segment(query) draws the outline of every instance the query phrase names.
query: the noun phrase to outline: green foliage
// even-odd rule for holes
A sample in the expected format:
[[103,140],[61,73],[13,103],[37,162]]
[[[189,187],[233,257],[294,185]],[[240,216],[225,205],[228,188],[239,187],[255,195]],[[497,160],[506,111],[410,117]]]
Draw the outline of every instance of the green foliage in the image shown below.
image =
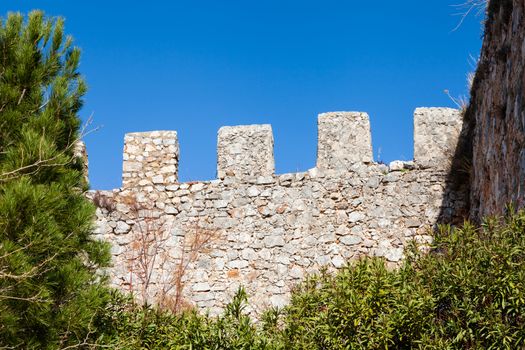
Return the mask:
[[369,349],[380,348],[414,348],[421,334],[426,331],[426,325],[432,320],[433,299],[423,286],[413,283],[415,271],[408,265],[397,271],[389,271],[381,259],[360,260],[353,266],[346,267],[335,276],[324,273],[310,278],[294,292],[291,304],[286,311],[284,338],[290,347],[303,348],[323,348],[336,349],[359,348]]
[[269,309],[255,326],[243,312],[247,297],[241,289],[223,315],[217,318],[199,315],[194,312],[174,315],[149,308],[134,307],[117,300],[108,311],[102,328],[107,332],[101,337],[108,345],[130,349],[396,349],[515,349],[525,347],[525,211],[507,216],[504,223],[489,218],[479,229],[467,223],[460,230],[444,226],[436,237],[429,254],[421,254],[414,245],[406,252],[408,257],[399,269],[388,269],[382,259],[363,259],[345,267],[334,275],[325,272],[310,277],[294,289],[290,305],[283,310]]
[[460,229],[442,228],[435,241],[430,254],[421,255],[414,248],[409,252],[410,257],[399,270],[388,271],[382,261],[375,259],[363,260],[345,268],[335,276],[324,274],[312,277],[296,290],[284,320],[283,339],[289,348],[322,349],[370,349],[389,348],[462,349],[466,348],[509,349],[522,348],[525,343],[525,212],[515,215],[510,215],[502,225],[496,219],[489,219],[478,229],[467,223]]
[[113,294],[113,302],[109,305],[104,318],[100,319],[98,328],[104,331],[99,340],[110,347],[128,349],[284,349],[278,339],[274,340],[264,331],[259,331],[248,316],[244,312],[247,300],[246,292],[241,287],[222,315],[216,318],[205,315],[200,315],[194,310],[175,315],[171,313],[144,306],[137,306],[128,298],[122,296],[117,293]]
[[98,308],[102,308],[108,296],[102,285],[103,279],[95,274],[95,270],[108,262],[109,252],[106,246],[90,237],[94,208],[84,197],[82,191],[87,188],[83,175],[81,160],[74,156],[74,145],[79,136],[80,121],[77,114],[82,105],[82,97],[86,90],[86,85],[77,71],[81,51],[72,46],[72,39],[63,35],[63,21],[46,19],[40,11],[33,11],[25,21],[21,14],[10,14],[4,19],[0,19],[0,167],[0,347],[31,349],[59,348],[82,343],[89,333]]

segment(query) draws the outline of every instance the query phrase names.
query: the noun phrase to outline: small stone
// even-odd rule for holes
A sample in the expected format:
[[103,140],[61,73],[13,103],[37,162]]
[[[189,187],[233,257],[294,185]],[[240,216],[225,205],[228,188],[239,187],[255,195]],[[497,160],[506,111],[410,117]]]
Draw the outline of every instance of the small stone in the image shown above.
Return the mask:
[[291,268],[289,272],[289,276],[294,279],[301,279],[304,277],[304,273],[303,269],[297,266],[295,266]]
[[336,240],[336,236],[334,232],[330,233],[320,236],[318,240],[319,242],[325,244],[323,243],[328,243],[333,242]]
[[321,171],[316,167],[308,170],[308,174],[310,177],[311,178],[319,178],[323,177],[323,175]]
[[389,163],[389,170],[392,171],[400,171],[405,169],[403,161],[396,160]]
[[273,184],[275,181],[273,177],[271,176],[259,176],[256,183],[260,185],[264,185]]
[[169,205],[165,207],[164,212],[167,214],[177,214],[179,213],[178,209],[174,208],[176,207],[170,206]]
[[162,175],[159,175],[152,177],[152,182],[155,184],[160,184],[164,183],[164,179]]
[[293,179],[293,175],[291,174],[284,174],[280,176],[279,177],[279,182],[281,186],[289,186],[291,183]]
[[405,222],[406,227],[411,228],[417,228],[421,226],[421,222],[417,219],[407,219]]
[[150,184],[150,181],[143,179],[144,180],[140,180],[138,183],[139,186],[146,186]]
[[339,268],[343,267],[345,265],[345,261],[344,258],[339,255],[338,255],[333,258],[332,259],[332,265],[333,263],[334,267]]
[[367,186],[371,188],[377,188],[379,186],[380,182],[379,178],[375,176],[373,177],[371,177],[367,182]]
[[339,239],[339,241],[345,245],[354,245],[358,244],[362,242],[362,238],[358,236],[354,235],[347,235],[349,236],[344,236]]
[[386,228],[390,226],[391,226],[391,224],[390,220],[382,218],[378,220],[378,227],[382,228]]
[[245,268],[249,266],[249,264],[247,261],[243,260],[233,260],[228,263],[228,267],[231,269],[241,269]]
[[260,192],[257,187],[253,186],[251,187],[249,187],[247,191],[247,195],[250,197],[257,197],[260,193]]
[[125,161],[123,164],[123,171],[126,172],[134,172],[142,170],[142,164],[139,162]]
[[363,199],[361,198],[357,198],[355,199],[351,202],[351,205],[354,207],[356,207],[363,203]]
[[280,206],[276,209],[276,213],[279,214],[283,214],[286,210],[287,206],[284,204]]
[[281,247],[285,245],[285,243],[284,239],[280,236],[271,235],[264,238],[264,244],[266,248]]
[[214,202],[214,204],[215,208],[219,209],[220,208],[226,208],[228,206],[228,202],[224,200],[218,200]]
[[202,190],[205,186],[203,183],[196,183],[198,184],[193,184],[190,189],[191,192],[198,192]]
[[368,239],[367,239],[363,241],[363,245],[368,248],[370,248],[374,246],[376,242],[372,240]]
[[336,234],[340,236],[344,236],[348,234],[349,230],[347,226],[343,225],[340,226],[335,230]]
[[202,283],[197,283],[192,286],[192,290],[196,292],[205,292],[210,291],[211,287],[210,287],[209,283],[205,282],[200,282]]
[[407,161],[403,162],[404,164],[404,168],[408,170],[416,169],[415,168],[415,163],[412,161]]
[[267,217],[271,215],[271,212],[267,206],[261,206],[258,208],[258,212],[264,217]]
[[381,173],[385,174],[387,173],[389,169],[387,165],[385,164],[380,164],[378,165],[378,169]]
[[384,182],[397,182],[399,179],[398,175],[395,173],[388,173],[383,179]]
[[322,255],[318,256],[315,259],[318,264],[322,266],[327,265],[331,260],[328,256]]
[[295,181],[301,181],[305,178],[306,174],[305,172],[299,172],[301,173],[296,173],[295,176]]
[[173,195],[179,197],[186,196],[190,194],[190,193],[191,192],[186,189],[182,189],[182,187],[181,185],[180,189],[174,192]]
[[365,216],[363,213],[359,212],[351,212],[348,216],[348,220],[350,223],[354,223],[362,220],[366,217]]
[[251,248],[245,248],[241,253],[242,258],[249,261],[253,261],[256,260],[257,256],[257,253]]
[[290,260],[288,256],[284,255],[278,255],[275,260],[279,263],[282,264],[286,265],[290,264]]
[[126,233],[130,230],[130,226],[124,222],[123,221],[119,221],[116,226],[115,229],[115,234],[122,234]]
[[387,260],[391,262],[398,262],[402,259],[403,255],[403,248],[393,248],[389,250],[384,255]]

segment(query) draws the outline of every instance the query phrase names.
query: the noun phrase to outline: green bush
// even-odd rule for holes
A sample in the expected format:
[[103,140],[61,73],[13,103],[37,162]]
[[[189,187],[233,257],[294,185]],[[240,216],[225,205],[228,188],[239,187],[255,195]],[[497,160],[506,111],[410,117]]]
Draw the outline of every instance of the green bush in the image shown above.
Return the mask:
[[334,276],[323,274],[310,278],[294,292],[291,305],[286,309],[285,325],[282,338],[289,348],[330,349],[424,348],[443,349],[449,348],[462,349],[497,349],[502,348],[513,349],[525,346],[525,212],[514,215],[510,215],[502,225],[496,219],[489,219],[478,229],[468,223],[459,229],[443,227],[436,237],[430,254],[423,255],[412,249],[408,252],[409,258],[399,270],[388,271],[382,261],[375,259],[365,259],[345,268]]
[[249,317],[243,313],[247,298],[244,290],[240,289],[226,309],[223,315],[216,318],[198,314],[195,310],[185,312],[181,314],[174,314],[149,307],[136,305],[130,298],[124,297],[118,293],[114,293],[113,303],[109,305],[106,313],[99,321],[98,327],[104,332],[97,341],[112,347],[127,349],[282,349],[278,341],[267,336],[264,331],[258,330]]
[[489,218],[479,229],[467,223],[461,228],[442,227],[431,247],[430,253],[421,255],[414,245],[407,250],[407,259],[399,269],[390,270],[381,259],[363,259],[347,266],[334,275],[325,272],[311,277],[295,288],[290,305],[282,310],[268,310],[257,325],[242,313],[247,297],[241,290],[221,317],[213,318],[193,312],[175,315],[148,308],[134,307],[118,299],[109,310],[101,328],[107,332],[101,338],[110,345],[130,349],[388,349],[515,349],[525,347],[525,211],[508,216],[503,222]]

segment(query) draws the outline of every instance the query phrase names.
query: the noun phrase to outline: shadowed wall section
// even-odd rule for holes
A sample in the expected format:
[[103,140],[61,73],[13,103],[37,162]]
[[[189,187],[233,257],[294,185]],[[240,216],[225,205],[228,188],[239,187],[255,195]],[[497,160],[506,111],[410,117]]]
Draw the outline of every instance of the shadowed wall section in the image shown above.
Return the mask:
[[525,207],[525,26],[525,3],[521,0],[510,0],[496,1],[489,1],[488,15],[481,55],[472,90],[471,102],[466,114],[466,124],[470,127],[471,179],[471,217],[478,220],[485,216],[504,213],[506,206],[511,203],[520,208]]

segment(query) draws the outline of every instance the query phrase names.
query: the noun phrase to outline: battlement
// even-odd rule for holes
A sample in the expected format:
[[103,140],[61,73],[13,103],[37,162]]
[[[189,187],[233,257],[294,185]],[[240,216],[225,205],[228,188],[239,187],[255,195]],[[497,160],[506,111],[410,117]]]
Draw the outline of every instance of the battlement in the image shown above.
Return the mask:
[[351,165],[362,162],[367,163],[373,162],[371,134],[369,118],[368,114],[361,112],[331,112],[318,115],[318,138],[317,167],[321,169],[332,170],[348,170]]
[[[113,265],[108,272],[114,285],[124,290],[144,293],[141,277],[148,276],[147,282],[153,297],[166,296],[166,292],[177,288],[187,302],[216,315],[226,304],[241,284],[246,288],[256,312],[270,305],[282,306],[286,303],[293,285],[309,273],[319,271],[320,267],[339,268],[348,261],[365,256],[381,256],[394,266],[402,260],[405,246],[412,240],[423,244],[430,241],[432,229],[439,222],[462,221],[467,202],[467,189],[451,185],[448,168],[459,137],[462,119],[458,110],[445,108],[417,108],[414,114],[414,162],[393,161],[390,166],[373,162],[369,116],[362,112],[334,112],[320,114],[318,118],[318,143],[316,167],[306,172],[275,175],[273,128],[269,125],[224,127],[219,130],[217,144],[217,180],[186,183],[178,183],[179,148],[176,131],[160,131],[127,134],[124,140],[123,188],[91,194],[97,207],[97,234],[112,244]],[[183,284],[177,287],[173,286],[173,273],[182,262],[188,248],[201,239],[209,243],[184,263],[188,270]],[[155,257],[153,265],[143,265],[143,250]]]
[[426,167],[446,168],[450,163],[454,152],[456,148],[463,124],[462,116],[459,110],[450,108],[417,108],[414,113],[414,161],[421,166]]
[[274,143],[272,129],[270,125],[249,125],[247,126],[223,127],[218,131],[218,151],[217,174],[220,179],[230,176],[241,178],[247,177],[268,176],[272,176],[275,170],[274,155],[273,149]]
[[[331,112],[318,115],[318,130],[317,169],[330,172],[346,172],[356,163],[373,164],[372,144],[369,117],[365,112]],[[178,183],[179,148],[176,131],[152,131],[126,134],[124,143],[123,188],[129,188],[149,186],[168,186]],[[275,171],[273,132],[270,125],[249,125],[245,126],[223,127],[218,131],[217,154],[217,178],[222,179],[229,177],[241,179],[273,176]],[[414,161],[419,167],[442,169],[446,168],[457,143],[462,123],[461,117],[458,110],[447,108],[416,108],[414,115]]]
[[154,131],[150,132],[143,132],[129,133],[125,135],[123,158],[123,188],[128,188],[137,186],[162,185],[170,185],[178,182],[178,170],[179,146],[176,131]]

